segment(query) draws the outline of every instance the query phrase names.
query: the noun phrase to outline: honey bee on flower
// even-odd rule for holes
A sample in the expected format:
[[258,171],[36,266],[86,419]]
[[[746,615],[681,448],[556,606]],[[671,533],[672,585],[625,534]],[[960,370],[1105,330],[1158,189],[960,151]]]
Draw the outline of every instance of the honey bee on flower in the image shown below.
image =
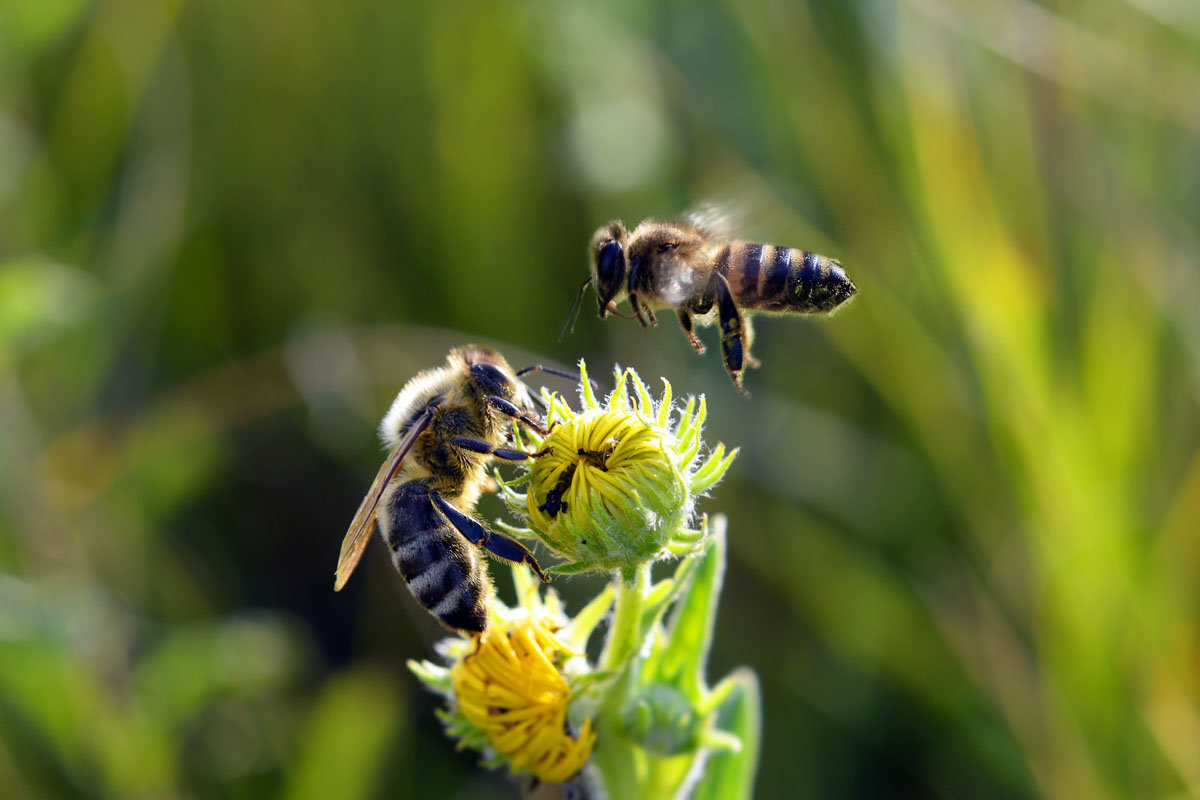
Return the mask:
[[[703,679],[725,559],[725,518],[701,516],[693,530],[696,500],[719,482],[737,454],[720,444],[707,451],[700,437],[707,410],[703,398],[673,404],[669,382],[656,402],[633,370],[617,370],[615,390],[602,402],[596,398],[580,361],[581,408],[576,412],[559,396],[543,391],[546,427],[534,433],[513,428],[514,446],[541,453],[515,481],[499,481],[509,507],[527,521],[527,529],[495,523],[513,537],[539,540],[564,561],[547,569],[556,573],[605,572],[611,578],[597,596],[571,617],[551,588],[544,591],[527,568],[512,569],[519,603],[511,608],[496,598],[489,609],[489,622],[481,636],[462,632],[438,645],[446,664],[408,662],[418,679],[447,699],[440,718],[459,746],[483,753],[484,763],[545,782],[564,783],[608,797],[685,797],[692,781],[712,780],[728,788],[725,797],[748,798],[753,787],[759,724],[757,681],[750,670],[738,670],[711,687]],[[594,662],[586,656],[589,636],[605,620],[604,644]],[[656,582],[651,575],[654,562],[678,556],[672,575]]]

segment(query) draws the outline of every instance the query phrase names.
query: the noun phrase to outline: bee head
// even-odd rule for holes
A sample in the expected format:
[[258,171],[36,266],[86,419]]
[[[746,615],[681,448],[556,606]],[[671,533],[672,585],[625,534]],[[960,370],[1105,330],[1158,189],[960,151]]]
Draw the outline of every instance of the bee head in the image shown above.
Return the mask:
[[618,302],[625,296],[628,265],[625,248],[628,233],[623,223],[617,219],[599,229],[593,237],[590,249],[592,280],[597,292],[599,315],[602,319],[607,315],[610,303]]
[[472,347],[464,350],[464,358],[469,371],[473,391],[477,393],[480,399],[490,396],[495,396],[511,402],[526,412],[534,411],[535,407],[531,392],[527,386],[513,371],[509,364],[499,353],[484,347]]

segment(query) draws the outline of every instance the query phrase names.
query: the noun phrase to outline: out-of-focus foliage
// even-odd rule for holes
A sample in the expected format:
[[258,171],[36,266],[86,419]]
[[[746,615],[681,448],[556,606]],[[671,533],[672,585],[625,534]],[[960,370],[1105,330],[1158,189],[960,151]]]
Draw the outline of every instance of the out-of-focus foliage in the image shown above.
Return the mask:
[[[743,445],[720,496],[733,536],[711,667],[718,676],[745,662],[759,671],[765,712],[757,789],[761,797],[1189,797],[1200,793],[1200,427],[1197,407],[1200,358],[1200,15],[1190,3],[1151,0],[756,2],[485,2],[9,0],[0,5],[0,796],[289,797],[513,796],[514,788],[452,749],[404,661],[425,656],[439,633],[373,545],[347,593],[330,591],[340,537],[381,457],[372,427],[402,381],[467,340],[497,343],[514,362],[622,362],[708,396],[710,436]],[[556,343],[593,228],[608,219],[668,215],[712,197],[746,208],[746,234],[843,258],[861,293],[835,320],[763,320],[746,401],[730,390],[715,351],[698,359],[678,331],[583,315],[573,336]]]

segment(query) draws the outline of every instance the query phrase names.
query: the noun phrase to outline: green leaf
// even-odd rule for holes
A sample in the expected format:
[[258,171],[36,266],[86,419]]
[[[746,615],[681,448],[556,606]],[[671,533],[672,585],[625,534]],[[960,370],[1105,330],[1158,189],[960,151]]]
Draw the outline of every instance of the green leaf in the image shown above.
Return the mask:
[[703,670],[711,642],[712,632],[723,575],[726,549],[725,537],[726,521],[722,514],[712,519],[713,530],[710,543],[703,555],[698,557],[694,573],[676,606],[670,622],[667,640],[659,668],[658,681],[675,684],[697,702],[704,696]]
[[613,602],[615,595],[615,589],[609,584],[601,593],[594,598],[574,616],[564,636],[565,643],[569,645],[573,651],[581,653],[586,651],[587,642],[595,628],[608,612]]
[[569,575],[580,574],[595,571],[594,565],[581,562],[571,563],[556,565],[547,568],[545,571],[552,575]]
[[406,662],[409,670],[431,690],[439,692],[448,696],[452,694],[452,684],[449,668],[424,660],[419,661],[411,659]]
[[757,678],[751,670],[742,667],[721,683],[731,682],[734,686],[727,699],[718,712],[717,723],[721,731],[726,731],[742,743],[738,750],[725,749],[710,756],[705,767],[705,774],[693,791],[692,800],[739,800],[752,797],[761,737],[761,697]]

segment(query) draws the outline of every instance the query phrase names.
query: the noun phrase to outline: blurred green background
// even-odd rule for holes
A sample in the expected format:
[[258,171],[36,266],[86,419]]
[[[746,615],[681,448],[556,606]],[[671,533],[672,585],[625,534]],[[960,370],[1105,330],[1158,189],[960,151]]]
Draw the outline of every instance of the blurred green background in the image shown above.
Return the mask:
[[[757,788],[760,797],[1178,798],[1200,796],[1200,270],[1200,5],[1168,0],[756,2],[370,2],[366,0],[3,0],[0,16],[0,789],[2,797],[515,797],[519,789],[446,740],[404,660],[428,655],[442,631],[411,599],[377,543],[345,593],[330,587],[341,537],[382,456],[373,428],[402,382],[469,340],[496,344],[516,363],[623,363],[710,398],[710,440],[742,445],[742,456],[704,509],[730,515],[731,563],[710,668],[714,676],[749,663],[763,679],[766,730]],[[842,257],[861,294],[834,320],[761,320],[748,401],[732,392],[715,349],[698,359],[668,316],[657,330],[596,318],[591,294],[573,336],[556,339],[600,222],[670,215],[707,198],[738,200],[750,236]],[[594,580],[557,582],[572,604],[596,590]]]

